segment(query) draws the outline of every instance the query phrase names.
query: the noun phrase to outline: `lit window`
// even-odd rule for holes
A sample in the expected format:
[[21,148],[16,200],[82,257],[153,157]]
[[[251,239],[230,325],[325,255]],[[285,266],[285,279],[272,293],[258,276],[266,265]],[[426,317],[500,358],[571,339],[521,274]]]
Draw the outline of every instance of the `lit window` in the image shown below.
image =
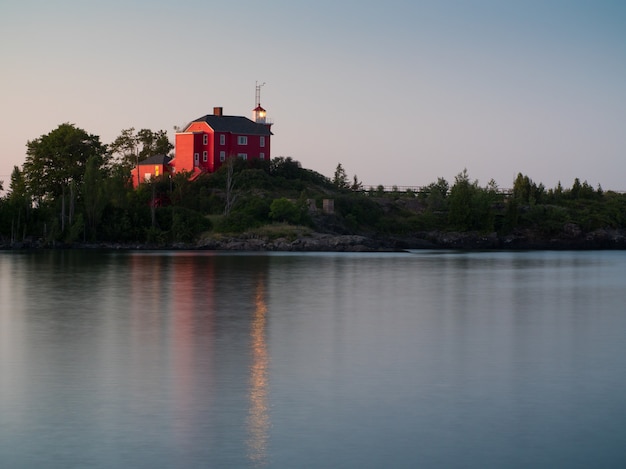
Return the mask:
[[208,145],[208,135],[206,134],[204,134],[203,139],[203,145]]
[[260,136],[260,147],[264,147],[265,145],[265,136]]
[[152,176],[152,174],[150,173],[145,173],[144,175],[144,179],[147,183],[148,182],[151,180]]
[[259,155],[259,157],[261,160],[265,160],[265,155],[262,151]]
[[238,153],[237,157],[242,159],[243,160],[247,160],[247,154],[245,153]]
[[220,136],[220,145],[225,145],[225,136],[226,135],[222,134]]
[[220,162],[224,162],[226,158],[225,151],[220,151]]
[[238,136],[238,140],[237,141],[238,145],[247,145],[247,136]]

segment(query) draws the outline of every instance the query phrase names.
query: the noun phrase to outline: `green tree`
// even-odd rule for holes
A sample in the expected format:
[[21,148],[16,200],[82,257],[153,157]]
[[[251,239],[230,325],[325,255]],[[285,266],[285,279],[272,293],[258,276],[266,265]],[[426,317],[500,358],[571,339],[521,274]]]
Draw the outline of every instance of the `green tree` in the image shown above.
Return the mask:
[[462,231],[473,230],[489,231],[493,230],[495,213],[492,206],[497,197],[497,186],[492,179],[485,189],[478,186],[478,181],[470,181],[469,174],[465,168],[464,171],[458,174],[455,179],[455,183],[450,190],[449,199],[449,208],[448,217],[451,227]]
[[520,171],[517,176],[514,182],[513,187],[513,198],[517,201],[523,203],[528,203],[530,198],[531,190],[531,181],[528,176],[524,176]]
[[270,175],[275,176],[283,177],[286,179],[296,179],[299,177],[301,169],[302,168],[300,162],[294,160],[290,157],[277,157],[271,160],[270,167]]
[[359,191],[363,190],[363,187],[362,182],[360,182],[356,174],[355,174],[353,178],[353,181],[351,186],[350,187],[351,190],[354,191]]
[[444,210],[446,206],[449,188],[448,182],[444,178],[440,177],[434,182],[425,187],[423,191],[426,195],[426,201],[428,209],[432,212]]
[[164,130],[153,131],[149,129],[141,129],[137,135],[141,148],[139,155],[140,162],[141,161],[151,156],[158,155],[169,155],[174,148],[174,145],[170,142],[166,131]]
[[450,224],[461,230],[469,229],[471,225],[471,203],[475,185],[471,183],[466,168],[463,172],[458,174],[455,178],[455,182],[450,191],[449,198],[449,211],[448,216]]
[[26,182],[23,174],[17,166],[14,166],[11,176],[11,180],[8,193],[5,200],[7,215],[11,220],[11,238],[12,242],[16,241],[18,233],[25,232],[28,219],[31,209],[31,199],[27,191]]
[[95,158],[98,165],[103,165],[106,160],[106,147],[102,145],[98,136],[90,134],[72,124],[66,123],[60,125],[54,130],[47,134],[28,142],[25,162],[23,166],[23,172],[28,192],[40,202],[47,198],[56,198],[64,196],[66,192],[72,192],[71,186],[81,186],[83,179],[87,162],[91,157]]
[[140,162],[150,157],[158,154],[169,155],[174,148],[168,138],[166,131],[160,130],[155,132],[149,129],[142,129],[136,132],[134,127],[123,129],[120,134],[109,146],[109,150],[115,159],[115,163],[128,170],[134,167]]
[[83,183],[83,197],[85,212],[87,220],[87,225],[91,232],[92,238],[96,237],[97,226],[101,219],[105,207],[107,203],[107,198],[104,174],[95,157],[91,157],[87,162]]
[[[9,188],[9,192],[7,196],[9,199],[14,198],[25,198],[27,195],[27,191],[26,182],[24,176],[22,172],[18,166],[14,166],[11,176],[11,180]],[[0,191],[2,188],[0,184]]]
[[334,175],[333,181],[333,185],[339,189],[346,189],[349,187],[348,178],[347,174],[340,162],[336,168]]
[[279,222],[284,222],[292,224],[299,224],[303,222],[304,208],[301,204],[297,204],[292,202],[286,198],[273,199],[270,207],[270,211],[269,215],[270,219]]
[[581,193],[582,186],[580,182],[579,178],[575,178],[574,182],[570,191],[570,197],[573,199],[577,199],[580,197]]

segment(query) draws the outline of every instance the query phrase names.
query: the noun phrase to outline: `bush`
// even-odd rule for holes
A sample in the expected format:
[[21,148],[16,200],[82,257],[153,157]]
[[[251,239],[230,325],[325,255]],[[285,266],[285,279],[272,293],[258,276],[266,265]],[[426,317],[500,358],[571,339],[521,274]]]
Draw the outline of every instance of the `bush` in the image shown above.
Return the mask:
[[270,206],[269,218],[274,221],[280,222],[284,222],[297,225],[301,223],[303,217],[302,212],[303,212],[302,208],[285,198],[280,198],[273,201]]
[[234,212],[229,215],[221,217],[215,225],[215,230],[224,233],[241,233],[250,228],[259,226],[259,223],[251,217],[241,212]]

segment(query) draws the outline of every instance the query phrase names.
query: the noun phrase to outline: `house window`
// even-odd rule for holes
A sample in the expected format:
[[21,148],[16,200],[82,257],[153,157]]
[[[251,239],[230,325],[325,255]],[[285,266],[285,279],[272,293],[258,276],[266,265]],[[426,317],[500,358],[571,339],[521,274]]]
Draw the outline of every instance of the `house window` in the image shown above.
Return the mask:
[[260,136],[260,147],[265,147],[265,136]]
[[194,156],[194,160],[195,164],[198,164],[199,162],[199,153],[195,153]]
[[203,139],[203,145],[208,145],[208,135],[206,134],[204,134]]
[[242,159],[243,160],[247,160],[247,154],[245,153],[238,153],[237,157]]
[[238,140],[237,141],[238,145],[247,145],[247,136],[238,136]]
[[265,160],[265,155],[262,151],[259,155],[260,160]]
[[225,136],[226,135],[222,134],[220,136],[220,145],[225,145]]
[[152,174],[150,173],[145,173],[144,175],[144,179],[147,183],[148,182],[151,180],[152,176]]
[[225,151],[220,151],[220,162],[224,162],[226,158]]
[[207,162],[208,160],[208,153],[209,152],[205,151],[203,153],[203,162]]

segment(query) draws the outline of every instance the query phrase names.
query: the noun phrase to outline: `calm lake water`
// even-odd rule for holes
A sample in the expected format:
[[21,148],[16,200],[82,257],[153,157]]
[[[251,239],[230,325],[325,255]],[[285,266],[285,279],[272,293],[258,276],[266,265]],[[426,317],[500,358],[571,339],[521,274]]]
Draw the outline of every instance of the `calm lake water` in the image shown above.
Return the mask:
[[133,253],[57,251],[51,252],[0,252],[0,466],[8,468],[207,468],[557,468],[626,468],[626,252],[548,252],[490,253],[418,252],[393,254],[222,254],[203,252],[139,252]]

